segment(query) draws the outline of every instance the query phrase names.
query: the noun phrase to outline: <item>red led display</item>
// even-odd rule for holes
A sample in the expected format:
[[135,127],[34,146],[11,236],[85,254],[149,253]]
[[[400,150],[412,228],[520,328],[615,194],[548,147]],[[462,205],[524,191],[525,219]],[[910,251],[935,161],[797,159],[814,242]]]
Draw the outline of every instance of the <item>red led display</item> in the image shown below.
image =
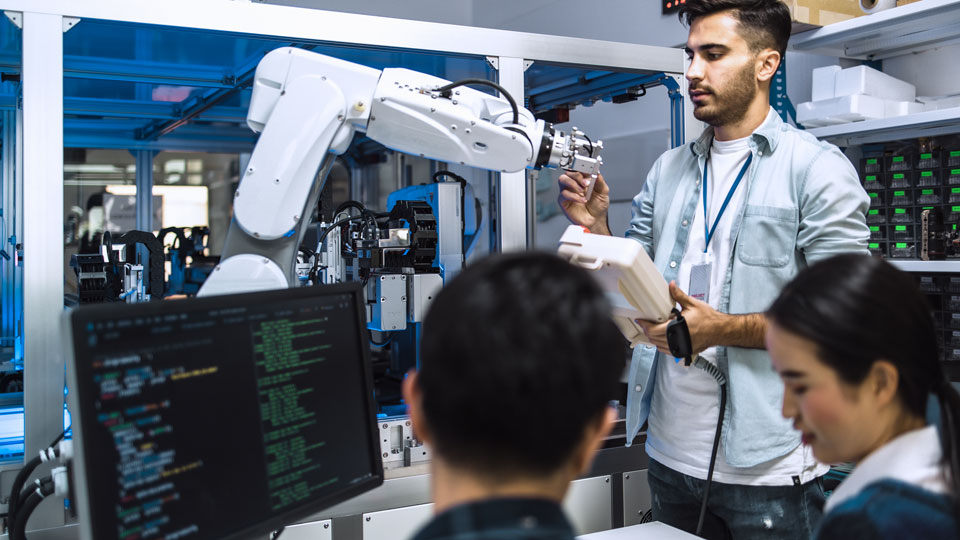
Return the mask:
[[662,14],[668,14],[677,12],[681,6],[686,3],[686,0],[662,0]]

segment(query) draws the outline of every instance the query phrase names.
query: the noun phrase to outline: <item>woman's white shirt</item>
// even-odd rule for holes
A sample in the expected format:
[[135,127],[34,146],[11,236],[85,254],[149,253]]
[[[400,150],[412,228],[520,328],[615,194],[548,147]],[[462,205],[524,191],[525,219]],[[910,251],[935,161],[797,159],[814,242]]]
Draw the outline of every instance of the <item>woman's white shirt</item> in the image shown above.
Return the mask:
[[892,440],[863,459],[827,500],[824,509],[825,514],[845,501],[855,496],[867,486],[881,480],[895,480],[914,485],[938,494],[946,494],[950,492],[944,474],[940,439],[935,426],[928,426],[923,428],[907,432]]

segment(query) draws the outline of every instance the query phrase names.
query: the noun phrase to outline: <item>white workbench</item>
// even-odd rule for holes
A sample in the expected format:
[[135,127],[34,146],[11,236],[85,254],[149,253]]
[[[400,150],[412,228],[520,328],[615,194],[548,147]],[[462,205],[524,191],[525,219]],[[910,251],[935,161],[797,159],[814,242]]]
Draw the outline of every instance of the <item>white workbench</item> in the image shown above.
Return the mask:
[[690,540],[699,538],[693,535],[659,522],[648,523],[579,536],[578,540]]

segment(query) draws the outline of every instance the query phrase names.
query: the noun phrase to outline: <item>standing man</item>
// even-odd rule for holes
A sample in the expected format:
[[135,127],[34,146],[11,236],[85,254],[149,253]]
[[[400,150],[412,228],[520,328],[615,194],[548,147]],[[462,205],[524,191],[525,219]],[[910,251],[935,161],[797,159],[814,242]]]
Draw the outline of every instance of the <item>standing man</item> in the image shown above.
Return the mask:
[[[665,152],[655,163],[634,202],[628,237],[640,242],[666,278],[688,324],[694,350],[719,367],[727,375],[729,398],[703,533],[706,538],[809,538],[818,523],[823,499],[820,477],[827,471],[800,442],[800,436],[779,413],[782,391],[764,348],[764,312],[789,280],[810,263],[843,252],[867,253],[868,230],[864,215],[869,203],[851,164],[837,148],[783,123],[769,105],[770,84],[784,56],[791,27],[789,9],[778,0],[687,0],[679,16],[690,28],[686,48],[690,63],[686,76],[695,117],[710,125],[696,142]],[[700,370],[688,369],[669,355],[664,324],[641,323],[653,347],[635,348],[628,387],[627,436],[632,441],[645,421],[648,425],[646,449],[651,459],[648,477],[652,493],[654,518],[687,531],[695,531],[719,412],[718,386],[714,379]],[[575,172],[560,176],[560,205],[569,219],[599,234],[611,234],[607,220],[609,189],[601,176],[590,200],[584,199],[586,180]]]

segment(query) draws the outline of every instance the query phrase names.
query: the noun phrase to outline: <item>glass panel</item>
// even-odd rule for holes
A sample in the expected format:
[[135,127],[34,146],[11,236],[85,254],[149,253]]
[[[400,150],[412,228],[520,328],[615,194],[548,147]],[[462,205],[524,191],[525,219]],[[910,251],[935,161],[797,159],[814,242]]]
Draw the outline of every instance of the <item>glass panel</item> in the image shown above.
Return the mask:
[[20,30],[5,17],[0,17],[0,62],[4,76],[0,85],[0,162],[0,269],[0,378],[0,460],[19,460],[23,452],[24,421],[23,416],[23,337],[22,333],[23,295],[22,267],[19,263],[20,253],[18,245],[22,236],[22,217],[19,206],[23,191],[18,185],[16,166],[16,109],[21,62],[22,38]]
[[[529,106],[537,116],[554,123],[555,128],[568,134],[576,127],[583,131],[593,141],[602,141],[604,148],[598,152],[603,160],[601,172],[610,189],[610,226],[614,235],[622,235],[629,223],[632,199],[639,191],[649,169],[660,155],[671,147],[670,101],[666,87],[658,82],[660,74],[616,72],[557,66],[536,62],[527,72],[527,97]],[[557,200],[560,192],[557,181],[562,171],[554,169],[545,169],[536,176],[537,210],[536,244],[540,249],[555,250],[561,235],[570,223],[561,211]]]
[[[252,74],[260,58],[275,47],[292,45],[375,68],[402,67],[452,80],[473,77],[496,81],[497,75],[484,58],[241,37],[229,34],[85,20],[64,36],[65,106],[65,265],[74,254],[99,253],[99,239],[106,230],[116,235],[134,227],[136,211],[136,160],[131,151],[154,149],[153,232],[160,232],[165,251],[166,293],[193,294],[222,251],[232,212],[233,196],[257,139],[246,123]],[[303,242],[298,273],[304,282],[351,280],[368,282],[371,267],[385,273],[387,266],[364,259],[371,240],[368,221],[356,221],[340,229],[342,241],[323,257],[315,255],[334,244],[318,242],[336,218],[357,212],[340,205],[354,200],[374,215],[383,238],[410,226],[411,213],[389,221],[384,216],[398,208],[397,200],[412,204],[428,204],[443,229],[461,237],[460,246],[467,263],[490,252],[496,233],[496,174],[456,164],[443,164],[390,150],[359,133],[330,172],[315,219]],[[670,104],[663,86],[651,88],[644,99],[633,101],[652,74],[607,72],[535,63],[528,73],[527,106],[568,133],[575,124],[595,140],[605,139],[603,154],[614,190],[613,227],[624,229],[630,201],[654,158],[669,147]],[[398,383],[406,370],[416,364],[417,322],[401,332],[373,332],[377,397],[385,413],[402,412]],[[553,249],[565,222],[556,209],[556,171],[542,173],[538,181],[539,245]],[[439,181],[452,181],[464,191],[451,224],[439,204]],[[66,272],[69,294],[82,295],[72,268]],[[443,275],[440,251],[424,273]],[[333,253],[345,261],[334,275]],[[625,126],[611,133],[606,125]],[[556,116],[576,106],[567,117]]]

